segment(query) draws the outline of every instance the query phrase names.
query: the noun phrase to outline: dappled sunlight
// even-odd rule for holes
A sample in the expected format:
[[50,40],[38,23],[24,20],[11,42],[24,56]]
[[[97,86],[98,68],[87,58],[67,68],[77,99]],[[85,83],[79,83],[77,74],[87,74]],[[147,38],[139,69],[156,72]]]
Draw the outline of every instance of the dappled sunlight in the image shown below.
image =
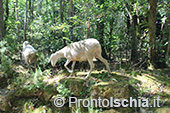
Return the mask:
[[[164,72],[157,71],[153,72],[141,70],[142,71],[136,70],[112,70],[111,74],[109,77],[107,70],[103,69],[103,70],[98,71],[98,66],[92,73],[90,78],[86,79],[85,80],[85,76],[89,73],[85,71],[79,71],[79,69],[75,69],[75,76],[73,76],[69,77],[69,73],[64,69],[65,70],[47,69],[42,71],[41,68],[37,68],[34,73],[33,71],[27,72],[27,69],[21,65],[13,65],[13,69],[17,76],[15,76],[11,82],[11,84],[7,86],[4,90],[8,93],[11,91],[17,91],[17,95],[23,95],[27,97],[32,96],[37,96],[40,98],[44,98],[47,102],[52,96],[54,100],[54,98],[58,92],[56,88],[59,87],[63,88],[63,87],[59,86],[64,84],[67,86],[67,90],[58,90],[60,91],[65,95],[70,95],[72,94],[80,96],[87,97],[86,98],[90,96],[89,92],[91,91],[87,88],[94,87],[107,87],[103,89],[107,91],[103,94],[110,92],[108,91],[118,91],[109,87],[113,86],[117,87],[113,85],[116,84],[118,85],[118,87],[121,83],[123,87],[128,87],[132,86],[134,92],[137,97],[140,97],[144,99],[147,98],[151,99],[151,101],[155,98],[160,97],[160,102],[162,106],[165,105],[169,105],[170,103],[170,90],[168,80],[169,82],[169,77],[160,75],[160,74],[164,74]],[[43,109],[42,105],[37,108],[36,109],[34,104],[26,105],[26,103],[25,103],[22,109],[27,111],[32,110],[33,112],[42,111]],[[51,109],[48,105],[46,111],[51,110]],[[73,93],[69,93],[63,92],[69,90]],[[18,109],[16,104],[14,109]],[[152,108],[146,108],[146,110],[150,110]],[[30,108],[29,109],[25,106],[30,106]],[[163,81],[163,76],[165,80],[166,79],[167,80]],[[90,93],[95,94],[93,91]],[[86,88],[86,90],[83,89]],[[34,103],[36,102],[31,102]],[[20,106],[22,105],[17,105]]]
[[[161,113],[170,111],[170,40],[169,36],[170,14],[169,8],[170,4],[170,0],[138,0],[136,1],[124,0],[46,0],[0,0],[0,90],[0,113],[56,113],[108,113],[112,112],[117,113]],[[103,100],[113,98],[120,101],[120,106],[107,106],[103,104],[114,104],[111,102],[98,102],[98,104],[102,103],[104,106],[94,106],[94,103],[89,104],[87,99],[99,99],[100,96]],[[69,105],[70,97],[76,97],[79,100],[90,106],[82,106],[83,104],[78,107],[78,101],[72,102],[72,106]],[[152,106],[155,98],[160,98],[160,107]],[[62,103],[55,100],[59,98],[64,100],[63,106],[56,106],[56,103]],[[148,99],[147,106],[140,106],[144,103],[140,102]],[[132,99],[133,103],[128,102]],[[71,101],[77,100],[72,98]],[[124,108],[123,104],[127,104]],[[140,101],[133,101],[137,99]]]
[[167,80],[166,79],[170,79],[168,78],[164,78],[165,80],[164,82],[161,82],[158,76],[161,76],[159,75],[153,76],[153,74],[147,74],[143,73],[142,76],[139,75],[135,77],[134,78],[140,81],[141,81],[142,85],[141,83],[140,87],[144,87],[149,90],[150,90],[151,95],[152,94],[161,93],[165,93],[170,94],[170,90],[166,88],[168,87],[164,85],[166,81]]
[[17,65],[13,64],[12,66],[15,72],[20,73],[27,74],[27,69],[26,69],[21,65]]

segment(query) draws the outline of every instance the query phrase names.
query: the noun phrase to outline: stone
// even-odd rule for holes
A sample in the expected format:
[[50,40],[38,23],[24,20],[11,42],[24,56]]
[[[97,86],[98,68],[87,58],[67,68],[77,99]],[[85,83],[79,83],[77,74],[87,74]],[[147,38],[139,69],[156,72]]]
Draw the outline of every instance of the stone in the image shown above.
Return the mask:
[[159,108],[154,112],[157,113],[170,113],[170,108]]
[[71,77],[67,78],[63,78],[59,80],[60,83],[64,85],[65,85],[65,87],[69,89],[71,92],[71,94],[72,92],[74,96],[78,96],[79,97],[83,95],[85,95],[85,93],[87,89],[86,84],[85,86],[85,82],[86,82],[84,78],[80,78]]
[[[109,100],[109,104],[110,105],[105,107],[102,103],[99,105],[102,105],[102,108],[109,109],[113,109],[113,108],[117,111],[121,113],[130,113],[134,112],[136,108],[124,107],[118,106],[120,107],[115,107],[114,99],[120,99],[120,103],[119,101],[120,104],[124,98],[125,99],[129,100],[130,97],[135,98],[136,98],[136,95],[134,95],[133,88],[129,84],[121,82],[100,82],[100,83],[93,85],[90,91],[91,95],[93,99],[99,99],[99,96],[101,100],[105,99]],[[107,101],[104,101],[104,105],[107,105],[108,103]],[[112,97],[113,101],[111,106],[110,102]]]

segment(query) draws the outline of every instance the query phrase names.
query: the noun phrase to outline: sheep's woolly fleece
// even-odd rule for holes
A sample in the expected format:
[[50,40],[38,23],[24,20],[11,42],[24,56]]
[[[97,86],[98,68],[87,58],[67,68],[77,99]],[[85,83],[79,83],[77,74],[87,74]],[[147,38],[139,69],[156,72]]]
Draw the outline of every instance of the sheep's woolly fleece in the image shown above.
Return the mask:
[[[52,66],[56,66],[55,65],[58,60],[59,59],[63,57],[67,59],[67,60],[64,66],[65,66],[65,68],[71,73],[70,77],[73,73],[73,71],[76,61],[84,61],[88,60],[88,61],[90,65],[90,70],[87,76],[86,77],[86,78],[91,75],[91,73],[94,67],[93,60],[94,57],[98,58],[98,59],[104,63],[109,73],[111,73],[107,60],[102,57],[101,54],[102,53],[101,46],[98,40],[92,38],[90,39],[86,39],[81,41],[75,42],[67,46],[56,52],[52,54],[51,54],[50,58]],[[66,66],[72,61],[73,61],[72,68],[71,70]]]
[[37,59],[36,51],[37,52],[31,45],[30,45],[28,41],[26,41],[23,43],[23,47],[22,56],[25,61],[28,65],[36,61]]

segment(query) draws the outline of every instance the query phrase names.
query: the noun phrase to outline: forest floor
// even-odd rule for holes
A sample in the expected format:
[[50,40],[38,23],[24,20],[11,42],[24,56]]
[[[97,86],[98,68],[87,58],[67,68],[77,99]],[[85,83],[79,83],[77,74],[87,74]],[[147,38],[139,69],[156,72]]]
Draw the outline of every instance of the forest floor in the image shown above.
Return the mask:
[[[124,82],[128,83],[136,89],[136,92],[140,98],[145,98],[150,99],[152,104],[153,104],[153,99],[160,98],[159,105],[161,109],[162,108],[169,108],[170,104],[170,69],[159,69],[151,71],[147,70],[135,69],[127,69],[121,68],[117,70],[113,69],[113,66],[111,66],[112,76],[110,77],[107,76],[107,70],[106,72],[105,67],[103,64],[99,63],[100,64],[96,64],[95,70],[93,71],[91,76],[90,79],[94,80],[96,83],[103,82],[111,81]],[[16,87],[23,87],[26,85],[30,85],[31,83],[31,77],[33,80],[33,84],[37,84],[36,81],[37,77],[43,76],[43,80],[40,81],[48,83],[52,82],[58,78],[56,77],[63,78],[61,77],[66,77],[70,74],[64,69],[65,70],[57,70],[53,68],[48,69],[41,71],[41,69],[40,68],[35,71],[37,72],[33,72],[33,71],[28,73],[26,67],[20,64],[15,64],[16,65],[13,65],[14,76],[13,74],[10,78],[4,79],[0,79],[1,81],[0,94],[4,93],[6,89],[7,90],[12,89],[16,89]],[[76,77],[80,77],[81,78],[86,76],[88,72],[87,66],[86,69],[76,69]],[[159,107],[148,107],[146,108],[140,108],[140,111],[147,112],[152,112],[156,111]],[[5,73],[1,72],[0,75],[1,76]],[[40,85],[35,87],[41,87],[41,83]],[[36,86],[31,86],[28,88],[34,87]],[[33,76],[31,75],[34,74]]]

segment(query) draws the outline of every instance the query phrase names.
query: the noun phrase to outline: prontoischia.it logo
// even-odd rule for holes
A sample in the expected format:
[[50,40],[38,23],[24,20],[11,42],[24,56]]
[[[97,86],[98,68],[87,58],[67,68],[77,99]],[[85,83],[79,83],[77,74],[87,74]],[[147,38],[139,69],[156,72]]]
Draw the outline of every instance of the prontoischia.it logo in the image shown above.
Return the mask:
[[[98,97],[98,99],[94,99],[90,98],[86,99],[78,99],[75,97],[69,97],[68,101],[69,105],[69,107],[72,107],[72,104],[77,104],[77,107],[80,107],[82,105],[84,107],[160,107],[159,102],[160,100],[158,96],[158,98],[154,98],[153,100],[153,104],[152,106],[149,99],[142,99],[139,97],[138,99],[134,99],[131,97],[128,99],[115,99],[112,97],[109,98],[111,99],[101,99],[101,97]],[[60,107],[64,106],[65,102],[65,99],[62,97],[58,97],[54,99],[54,104],[56,107]]]

